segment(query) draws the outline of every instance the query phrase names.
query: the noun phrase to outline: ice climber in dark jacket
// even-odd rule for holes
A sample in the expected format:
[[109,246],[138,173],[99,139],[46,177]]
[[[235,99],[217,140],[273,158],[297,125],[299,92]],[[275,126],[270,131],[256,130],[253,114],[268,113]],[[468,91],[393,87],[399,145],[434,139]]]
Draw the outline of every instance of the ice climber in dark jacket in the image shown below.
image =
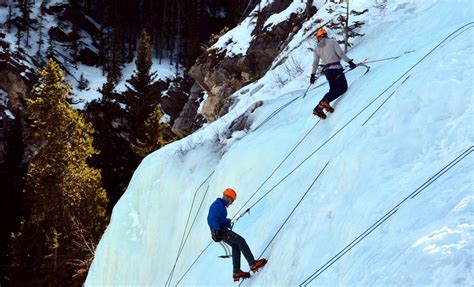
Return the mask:
[[231,220],[227,218],[227,207],[235,201],[237,196],[236,192],[232,188],[227,188],[224,192],[222,198],[217,198],[210,207],[207,219],[211,231],[212,239],[216,242],[223,241],[232,247],[233,271],[233,277],[234,281],[238,281],[242,278],[246,278],[250,277],[250,272],[243,272],[240,268],[240,263],[241,251],[247,260],[251,270],[255,272],[266,264],[267,260],[265,259],[261,259],[255,260],[253,255],[249,247],[244,238],[231,230],[232,228]]

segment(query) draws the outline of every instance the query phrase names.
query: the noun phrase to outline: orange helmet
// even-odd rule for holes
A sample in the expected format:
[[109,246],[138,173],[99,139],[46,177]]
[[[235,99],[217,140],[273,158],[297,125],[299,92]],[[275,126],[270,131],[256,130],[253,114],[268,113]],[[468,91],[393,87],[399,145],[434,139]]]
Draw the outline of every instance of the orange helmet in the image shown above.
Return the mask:
[[320,28],[316,33],[316,37],[318,37],[327,36],[327,32],[324,28]]
[[237,196],[236,192],[231,188],[228,188],[224,190],[223,195],[232,198],[233,201],[235,201]]

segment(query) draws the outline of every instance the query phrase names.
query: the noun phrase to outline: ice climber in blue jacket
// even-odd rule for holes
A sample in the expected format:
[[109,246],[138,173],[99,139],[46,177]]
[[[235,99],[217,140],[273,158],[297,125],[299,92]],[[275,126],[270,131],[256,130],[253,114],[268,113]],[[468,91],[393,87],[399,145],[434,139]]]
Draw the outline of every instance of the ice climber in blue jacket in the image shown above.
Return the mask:
[[233,271],[233,277],[234,281],[238,281],[242,278],[250,278],[250,272],[245,272],[240,269],[240,263],[241,251],[247,260],[251,270],[255,272],[266,264],[267,260],[265,259],[261,259],[255,260],[253,255],[248,245],[243,237],[232,231],[232,226],[231,219],[227,219],[227,207],[235,201],[237,196],[236,192],[232,188],[227,188],[223,193],[222,198],[217,198],[210,207],[207,219],[211,231],[212,239],[216,242],[223,241],[232,247]]

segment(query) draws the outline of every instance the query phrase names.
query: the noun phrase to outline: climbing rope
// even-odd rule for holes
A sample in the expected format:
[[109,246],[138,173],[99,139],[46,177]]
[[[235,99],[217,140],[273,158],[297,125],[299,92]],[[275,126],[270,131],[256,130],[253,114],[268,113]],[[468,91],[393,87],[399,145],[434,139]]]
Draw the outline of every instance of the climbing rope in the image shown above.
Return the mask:
[[[437,49],[453,35],[459,31],[465,28],[467,28],[459,33],[462,33],[466,31],[471,28],[474,22],[470,22],[457,29],[446,37],[437,45],[426,54],[410,68],[403,74],[398,78],[376,97],[367,105],[360,111],[351,119],[347,122],[316,149],[288,174],[275,186],[270,190],[262,197],[256,202],[258,202],[279,184],[322,148],[344,129],[383,95],[413,69],[430,55],[434,51]],[[284,162],[294,151],[316,126],[320,121],[319,119],[318,121],[296,146],[293,149],[262,184],[243,205],[233,217],[234,219],[237,215],[255,195],[263,186],[273,175],[277,170]],[[181,277],[176,285],[176,287],[191,269],[197,261],[212,243],[212,240],[209,243],[198,256],[191,265]],[[242,216],[250,211],[249,207],[244,213],[237,217],[237,218],[234,222],[240,219]],[[460,35],[458,34],[456,37]]]
[[376,229],[383,223],[396,213],[402,204],[403,204],[408,200],[413,198],[423,191],[448,171],[455,166],[470,154],[474,151],[474,146],[471,146],[430,178],[406,197],[383,216],[380,218],[350,243],[347,245],[334,256],[303,281],[299,286],[306,286],[319,276],[349,251],[365,238]]
[[272,238],[258,257],[259,258],[263,257],[262,256],[276,237],[281,230],[288,221],[300,204],[314,185],[318,180],[330,162],[328,161],[321,170],[311,184],[307,189],[303,195],[290,213],[284,221]]
[[408,79],[411,75],[410,73],[404,80],[403,80],[397,88],[395,88],[393,92],[380,104],[377,108],[367,119],[362,125],[363,126],[376,114],[379,110],[398,90]]
[[[421,59],[405,73],[397,79],[397,81],[404,77],[409,72],[429,55],[433,52],[439,48],[444,46],[447,42],[448,39],[452,39],[451,40],[456,38],[460,35],[473,27],[474,22],[469,22],[456,30],[443,39],[440,43],[431,50]],[[391,98],[394,94],[408,79],[411,75],[411,74],[406,77],[396,89],[382,102],[379,106],[369,117],[362,125],[363,126],[367,123],[382,106]]]
[[[286,224],[295,211],[301,203],[311,189],[318,180],[330,162],[328,161],[321,170],[311,184],[307,189],[303,195],[290,213],[284,221],[271,239],[267,244],[264,249],[257,258],[262,258],[263,255],[268,248],[276,237]],[[239,283],[240,287],[243,282],[243,281]]]
[[384,58],[372,60],[367,60],[361,62],[365,64],[369,63],[373,63],[382,61],[393,60],[397,59],[404,55],[414,52],[416,51],[414,50],[409,50],[411,51],[406,51],[402,54],[395,56]]
[[[283,159],[264,181],[254,192],[236,213],[232,219],[236,217],[236,216],[247,204],[256,194],[265,184],[276,172],[291,155],[298,147],[304,140],[315,128],[321,121],[321,119],[319,119],[313,126],[301,139],[294,147]],[[235,220],[233,221],[234,223],[241,218],[244,214],[249,212],[250,208],[249,207],[246,211]],[[257,203],[255,203],[251,206],[253,206]]]
[[176,283],[175,287],[176,286],[180,285],[179,284],[186,275],[192,268],[194,265],[198,260],[211,245],[214,241],[211,240],[207,245],[196,258],[190,266],[180,278]]
[[[244,204],[243,207],[235,214],[237,215],[239,211],[243,209],[243,208],[263,186],[274,174],[297,148],[318,124],[321,120],[318,120],[313,126],[303,137],[296,145],[285,157],[279,164],[265,180],[259,187],[252,195]],[[191,269],[197,261],[204,253],[210,246],[213,242],[214,241],[210,241],[207,245],[193,262],[190,266],[180,278],[177,282],[175,286],[177,286]],[[264,195],[265,196],[272,190],[278,186],[283,180],[280,181],[280,182]],[[233,222],[233,223],[242,217],[242,215]],[[289,174],[285,177],[285,178],[289,176],[290,174],[294,172],[294,170]],[[260,198],[257,202],[261,200],[263,198]],[[248,209],[246,212],[250,211]],[[252,205],[253,206],[256,204]]]
[[[265,124],[271,119],[279,113],[285,108],[289,105],[297,100],[297,99],[302,98],[304,99],[308,91],[312,91],[325,85],[329,83],[326,81],[310,89],[312,85],[312,84],[309,85],[302,96],[299,96],[294,98],[288,102],[284,104],[274,111],[257,126],[251,131],[255,131]],[[358,63],[358,67],[364,67],[367,69],[365,73],[363,75],[367,74],[370,69],[371,68],[362,63]],[[344,75],[345,74],[351,70],[346,67],[344,71]]]
[[[210,178],[214,173],[216,171],[212,171],[206,178],[198,187],[195,191],[191,206],[189,210],[189,211],[184,231],[181,240],[176,258],[173,266],[171,271],[165,284],[165,286],[168,286],[171,282],[174,272],[175,269],[185,243],[185,236],[187,241],[186,232],[190,219],[192,211],[197,195],[198,192],[201,188]],[[209,184],[208,186],[205,193],[203,197],[203,200],[204,200],[206,194],[209,188]],[[189,230],[188,237],[194,223],[194,220],[193,223],[190,228]],[[195,218],[196,220],[197,215],[199,212],[200,206],[197,212]],[[201,206],[202,204],[203,201],[201,201]]]
[[[274,174],[283,164],[291,155],[318,124],[320,121],[319,119],[313,126],[303,137],[296,145],[286,156],[280,163],[272,172],[260,186],[249,199],[244,205],[250,201],[250,200],[263,186]],[[212,244],[213,241],[211,241],[198,256],[196,259],[187,270],[181,277],[176,284],[176,286],[179,284],[184,277],[189,271],[208,247]],[[177,259],[176,259],[171,273],[169,277],[171,277],[172,277],[174,272],[177,261],[181,252],[179,250],[178,254]],[[167,285],[171,284],[171,278],[167,281]],[[194,224],[194,222],[193,223],[191,227],[191,229]],[[196,220],[197,215],[197,213],[195,218]],[[188,235],[189,237],[189,232]]]
[[259,129],[259,128],[265,124],[276,115],[286,107],[298,99],[300,97],[296,97],[294,98],[288,102],[284,104],[274,111],[266,118],[257,126],[252,130],[255,131]]

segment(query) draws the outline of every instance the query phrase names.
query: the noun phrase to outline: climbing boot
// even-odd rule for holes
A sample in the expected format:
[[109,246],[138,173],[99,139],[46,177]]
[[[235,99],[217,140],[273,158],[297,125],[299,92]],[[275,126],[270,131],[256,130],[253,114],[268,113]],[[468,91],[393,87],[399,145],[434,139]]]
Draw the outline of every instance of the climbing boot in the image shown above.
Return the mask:
[[323,111],[323,107],[322,105],[317,105],[314,109],[313,111],[313,115],[315,115],[321,118],[322,119],[326,119],[326,116],[324,112]]
[[241,278],[242,279],[250,278],[250,274],[249,272],[245,272],[240,270],[239,271],[235,271],[233,274],[233,278],[234,282],[238,282]]
[[330,106],[329,102],[326,100],[321,100],[319,104],[320,105],[328,112],[332,113],[334,112],[334,108]]
[[265,266],[267,262],[267,260],[265,259],[260,259],[256,260],[252,263],[250,267],[251,269],[251,271],[256,272],[261,268]]

